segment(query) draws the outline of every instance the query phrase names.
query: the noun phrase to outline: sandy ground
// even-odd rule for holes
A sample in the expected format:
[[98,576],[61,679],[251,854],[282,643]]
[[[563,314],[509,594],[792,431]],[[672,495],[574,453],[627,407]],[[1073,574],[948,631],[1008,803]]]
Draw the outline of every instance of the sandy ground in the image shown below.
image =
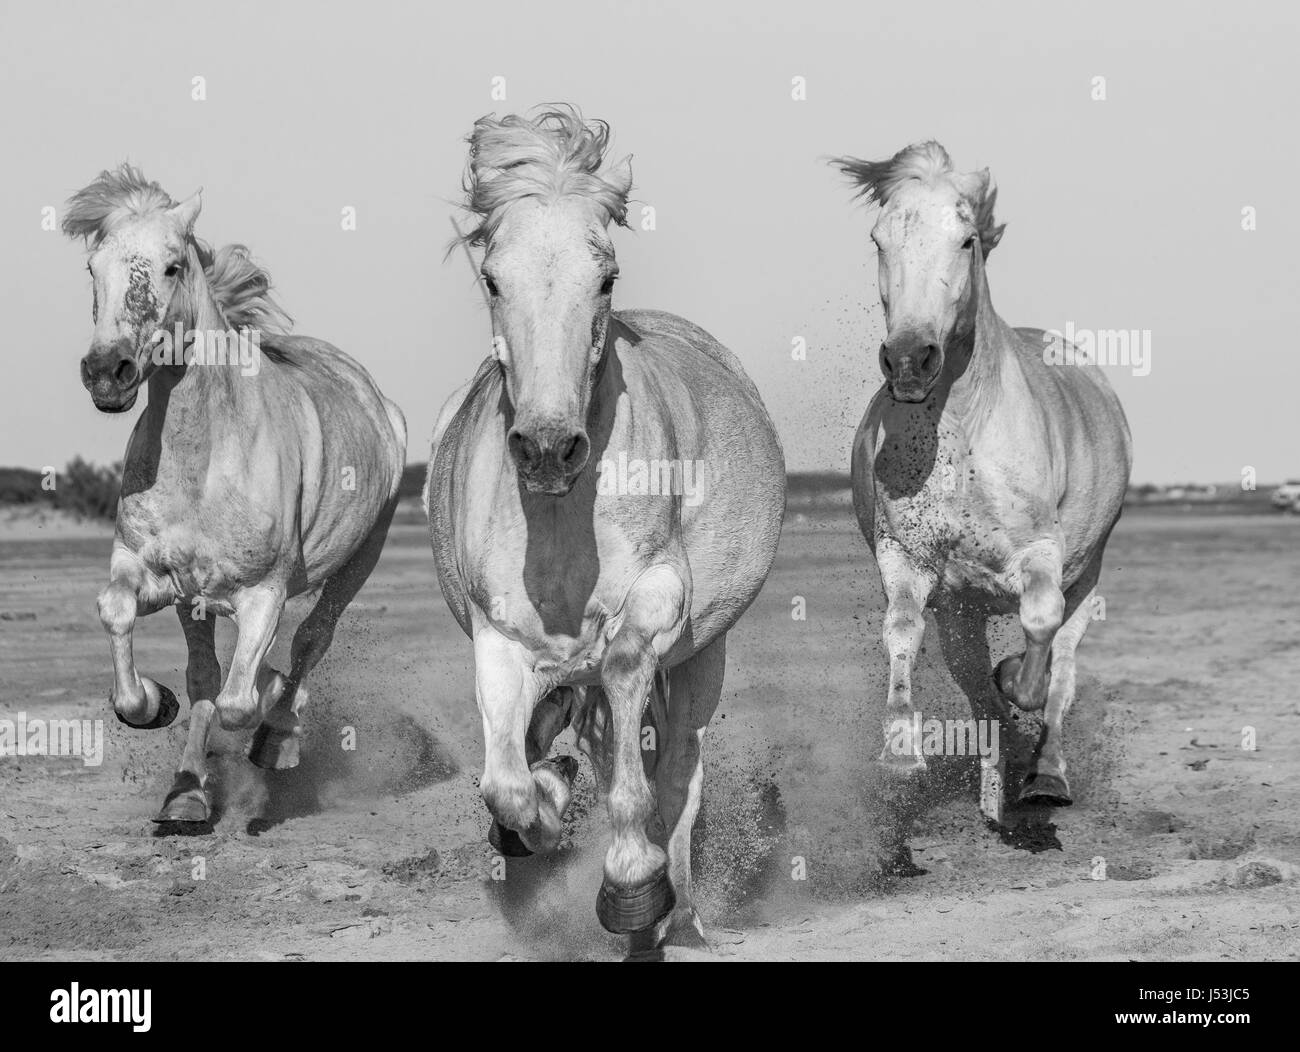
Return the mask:
[[[1067,728],[1075,807],[1013,811],[999,829],[980,818],[969,762],[937,763],[927,785],[907,799],[887,791],[873,765],[886,669],[878,643],[882,610],[877,577],[865,545],[849,521],[789,523],[767,588],[730,637],[726,691],[709,735],[704,807],[697,830],[696,873],[714,955],[741,959],[1293,959],[1300,956],[1300,558],[1300,518],[1128,515],[1113,536],[1101,588],[1107,610],[1080,648],[1080,694]],[[101,529],[0,538],[0,717],[103,719],[104,763],[90,768],[77,758],[0,758],[0,958],[403,959],[620,958],[625,943],[600,931],[593,909],[607,827],[584,763],[566,842],[556,857],[499,863],[485,841],[487,817],[475,789],[481,749],[469,647],[440,600],[423,529],[403,525],[340,629],[333,650],[314,678],[305,764],[270,776],[248,765],[240,736],[214,734],[220,807],[212,832],[162,836],[151,821],[181,752],[186,715],[165,732],[130,732],[108,712],[109,655],[92,607],[106,572],[110,536]],[[183,694],[184,645],[175,617],[165,611],[142,623],[135,638],[139,667]],[[940,665],[932,626],[916,683],[926,714],[960,716],[965,705]],[[882,868],[881,831],[901,821],[922,875],[900,878]],[[807,620],[791,619],[793,596],[806,599]],[[1243,728],[1253,728],[1257,750],[1243,750]],[[223,623],[218,636],[227,654],[233,632]]]

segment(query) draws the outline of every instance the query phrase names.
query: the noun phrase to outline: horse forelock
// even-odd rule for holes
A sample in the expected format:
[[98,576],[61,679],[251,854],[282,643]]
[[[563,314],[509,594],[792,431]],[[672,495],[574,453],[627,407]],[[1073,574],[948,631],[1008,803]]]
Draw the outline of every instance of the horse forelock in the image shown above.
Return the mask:
[[567,196],[585,197],[601,207],[607,220],[625,227],[629,188],[602,171],[610,138],[609,124],[600,120],[586,121],[575,107],[560,105],[544,109],[533,117],[511,115],[498,119],[491,115],[478,120],[469,138],[470,156],[463,182],[466,210],[480,219],[469,232],[453,240],[452,249],[462,240],[472,245],[483,245],[491,239],[509,205],[529,197],[551,202]]
[[[148,180],[140,169],[125,162],[115,169],[102,171],[90,184],[78,191],[69,199],[61,228],[67,236],[84,238],[90,247],[97,247],[127,219],[169,210],[177,204],[158,183]],[[292,320],[270,295],[271,281],[269,273],[253,261],[246,246],[237,244],[227,245],[215,250],[191,233],[190,238],[202,266],[210,292],[229,324],[235,328],[256,328],[282,332],[292,326]]]
[[102,171],[90,184],[78,191],[69,199],[61,227],[68,237],[83,237],[89,244],[97,246],[126,219],[172,208],[176,203],[158,184],[147,179],[139,169],[125,162],[116,169]]
[[848,177],[856,185],[856,194],[868,203],[885,207],[898,188],[913,179],[931,187],[947,184],[971,208],[973,224],[978,232],[985,256],[998,243],[1006,224],[996,224],[994,212],[997,190],[986,170],[968,173],[957,172],[946,149],[936,141],[929,140],[909,145],[886,161],[872,162],[848,156],[833,158],[830,163]]

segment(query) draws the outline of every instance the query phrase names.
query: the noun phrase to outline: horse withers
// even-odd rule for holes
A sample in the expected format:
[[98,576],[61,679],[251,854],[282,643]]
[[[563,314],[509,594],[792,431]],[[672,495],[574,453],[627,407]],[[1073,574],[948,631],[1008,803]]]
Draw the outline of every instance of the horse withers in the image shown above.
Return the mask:
[[[211,816],[205,752],[213,715],[229,730],[256,727],[248,757],[263,768],[297,766],[307,675],[327,651],[339,619],[378,561],[395,506],[407,441],[404,417],[357,362],[327,343],[282,332],[286,318],[269,296],[269,277],[238,244],[214,252],[193,234],[201,197],[177,203],[136,169],[126,165],[101,175],[70,200],[62,229],[88,242],[95,331],[80,373],[97,409],[117,413],[131,409],[143,387],[149,398],[127,445],[108,584],[97,600],[100,618],[109,636],[114,667],[110,700],[120,721],[139,729],[162,728],[174,721],[179,707],[171,690],[136,671],[131,640],[136,618],[175,604],[188,646],[187,689],[193,707],[180,768],[156,821],[205,824]],[[295,632],[287,677],[266,665],[287,598],[320,589],[314,606]],[[214,645],[215,616],[231,616],[238,625],[237,642],[224,684]]]
[[[1124,413],[1102,370],[1081,356],[1047,353],[1055,337],[1038,330],[1009,328],[992,308],[984,263],[1004,231],[994,220],[995,190],[988,172],[958,173],[939,143],[911,146],[883,163],[843,157],[834,162],[881,211],[871,234],[878,251],[880,293],[888,331],[878,355],[885,382],[872,401],[854,439],[851,470],[855,509],[864,535],[876,556],[887,601],[883,637],[890,664],[882,762],[905,773],[926,769],[911,691],[911,671],[921,644],[926,606],[934,609],[946,664],[979,718],[998,720],[1009,714],[1007,701],[1026,711],[1044,710],[1042,736],[1018,799],[1024,802],[1062,806],[1072,802],[1062,748],[1062,724],[1075,695],[1075,651],[1089,623],[1105,544],[1120,515],[1131,469],[1131,439]],[[993,676],[985,629],[989,616],[1018,612],[1025,639],[1025,652],[1003,659]],[[1001,797],[984,800],[985,811],[1000,818]]]
[[[481,274],[490,297],[494,350],[462,398],[442,413],[425,486],[432,541],[443,596],[472,643],[486,749],[480,790],[494,819],[491,839],[506,853],[546,852],[557,847],[577,765],[572,756],[549,757],[553,740],[570,723],[606,794],[613,833],[596,907],[605,929],[667,944],[700,943],[704,930],[691,896],[690,840],[703,782],[701,742],[722,690],[727,633],[756,596],[773,562],[784,508],[784,460],[772,422],[736,358],[701,329],[673,315],[647,310],[614,312],[611,301],[618,268],[607,226],[624,223],[631,178],[629,162],[603,165],[609,129],[559,107],[535,117],[484,118],[475,124],[467,175],[468,207],[480,220],[468,239],[485,249]],[[642,720],[648,705],[657,748],[643,753]]]

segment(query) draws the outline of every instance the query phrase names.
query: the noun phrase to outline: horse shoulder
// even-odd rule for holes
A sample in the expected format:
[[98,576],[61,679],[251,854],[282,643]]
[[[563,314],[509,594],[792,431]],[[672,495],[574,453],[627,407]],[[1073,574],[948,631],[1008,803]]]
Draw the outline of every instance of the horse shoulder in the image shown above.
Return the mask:
[[635,347],[640,338],[660,336],[679,341],[702,353],[722,366],[735,377],[750,396],[761,403],[759,392],[736,355],[700,326],[671,313],[652,309],[634,309],[614,312],[614,318],[638,338],[628,341]]

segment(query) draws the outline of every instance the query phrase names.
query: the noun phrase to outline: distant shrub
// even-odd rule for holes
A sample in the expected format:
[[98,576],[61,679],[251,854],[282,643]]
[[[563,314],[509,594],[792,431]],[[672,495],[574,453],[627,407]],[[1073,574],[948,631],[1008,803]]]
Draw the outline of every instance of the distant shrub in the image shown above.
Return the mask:
[[53,496],[55,505],[83,517],[114,520],[121,487],[123,466],[121,461],[107,466],[93,465],[77,455],[58,477]]

